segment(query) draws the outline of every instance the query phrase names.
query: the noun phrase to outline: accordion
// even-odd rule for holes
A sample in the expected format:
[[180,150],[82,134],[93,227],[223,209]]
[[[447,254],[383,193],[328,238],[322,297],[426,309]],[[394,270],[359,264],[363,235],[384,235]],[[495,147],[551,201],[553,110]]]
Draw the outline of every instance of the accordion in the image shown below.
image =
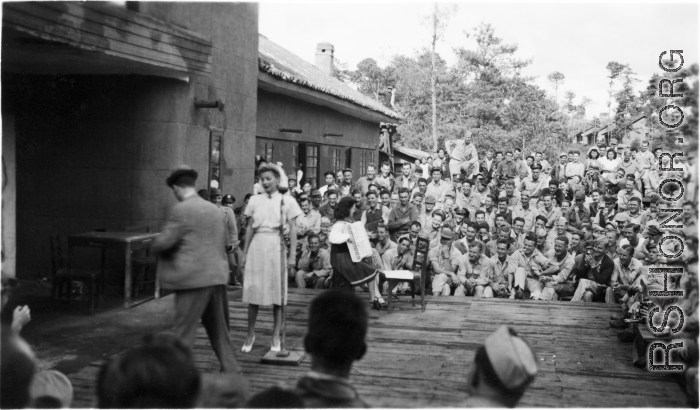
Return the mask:
[[351,256],[352,261],[356,263],[365,258],[373,255],[371,244],[363,223],[359,221],[351,224],[346,224],[344,228],[346,233],[352,238],[352,243],[348,241],[347,245]]

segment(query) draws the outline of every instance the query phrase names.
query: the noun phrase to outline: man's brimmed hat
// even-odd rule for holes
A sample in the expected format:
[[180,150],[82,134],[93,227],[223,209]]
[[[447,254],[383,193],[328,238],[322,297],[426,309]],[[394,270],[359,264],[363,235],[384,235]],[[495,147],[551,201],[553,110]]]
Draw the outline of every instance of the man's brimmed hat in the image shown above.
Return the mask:
[[454,239],[454,234],[452,230],[448,227],[444,227],[441,231],[441,238],[448,239],[450,240]]
[[197,179],[198,173],[190,167],[186,165],[180,165],[174,170],[166,180],[166,184],[171,187],[179,182],[180,178],[187,177],[191,178],[193,181]]

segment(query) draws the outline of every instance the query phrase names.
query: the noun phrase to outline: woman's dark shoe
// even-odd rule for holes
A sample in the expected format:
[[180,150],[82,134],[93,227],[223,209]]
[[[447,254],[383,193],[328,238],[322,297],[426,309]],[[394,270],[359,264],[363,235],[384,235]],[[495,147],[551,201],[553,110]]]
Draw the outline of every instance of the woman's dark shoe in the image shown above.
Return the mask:
[[376,310],[386,310],[388,305],[387,305],[386,301],[383,300],[383,298],[374,298],[373,305]]

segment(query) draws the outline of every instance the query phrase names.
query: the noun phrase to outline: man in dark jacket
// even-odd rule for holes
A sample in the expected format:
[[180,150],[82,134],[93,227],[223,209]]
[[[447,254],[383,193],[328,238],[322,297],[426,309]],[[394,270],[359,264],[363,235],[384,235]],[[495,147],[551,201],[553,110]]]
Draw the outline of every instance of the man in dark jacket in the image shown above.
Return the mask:
[[228,333],[229,327],[228,305],[226,284],[229,278],[229,266],[226,254],[227,242],[227,234],[222,219],[222,212],[214,205],[198,196],[195,187],[197,172],[185,165],[172,172],[165,182],[172,189],[178,201],[171,209],[162,232],[153,242],[153,250],[159,254],[158,274],[161,288],[175,290],[175,320],[176,334],[188,347],[192,348],[200,319],[204,326],[221,365],[221,372],[241,372],[240,367],[235,357],[234,349]]
[[[367,348],[365,340],[368,324],[368,314],[364,302],[353,293],[341,290],[326,290],[313,300],[310,307],[307,333],[304,340],[305,349],[311,356],[311,370],[298,381],[294,388],[283,388],[302,400],[304,408],[364,408],[368,407],[351,384],[349,378],[353,363],[363,357]],[[257,402],[267,402],[265,396],[280,395],[279,388],[270,388],[253,397],[249,403],[248,407]]]
[[607,242],[606,238],[604,237],[595,240],[591,240],[587,242],[585,252],[575,258],[574,272],[579,282],[577,288],[571,301],[584,301],[588,302],[605,300],[606,289],[610,284],[610,280],[614,271],[614,261],[605,253]]

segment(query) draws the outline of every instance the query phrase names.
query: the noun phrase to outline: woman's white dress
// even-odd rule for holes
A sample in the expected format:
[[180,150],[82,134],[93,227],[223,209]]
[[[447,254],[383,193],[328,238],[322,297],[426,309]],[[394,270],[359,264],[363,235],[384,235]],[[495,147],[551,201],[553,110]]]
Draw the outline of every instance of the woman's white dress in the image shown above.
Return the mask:
[[[266,306],[273,304],[281,306],[282,284],[284,284],[285,300],[286,301],[287,284],[286,277],[287,255],[285,246],[284,258],[282,261],[281,252],[280,227],[280,212],[281,200],[284,199],[284,224],[295,223],[294,219],[302,213],[300,207],[292,197],[284,196],[278,192],[270,196],[266,193],[252,196],[245,210],[245,216],[252,218],[252,229],[254,233],[247,254],[244,274],[243,295],[242,302]],[[282,280],[282,270],[283,266],[285,271],[284,275],[285,281]]]

